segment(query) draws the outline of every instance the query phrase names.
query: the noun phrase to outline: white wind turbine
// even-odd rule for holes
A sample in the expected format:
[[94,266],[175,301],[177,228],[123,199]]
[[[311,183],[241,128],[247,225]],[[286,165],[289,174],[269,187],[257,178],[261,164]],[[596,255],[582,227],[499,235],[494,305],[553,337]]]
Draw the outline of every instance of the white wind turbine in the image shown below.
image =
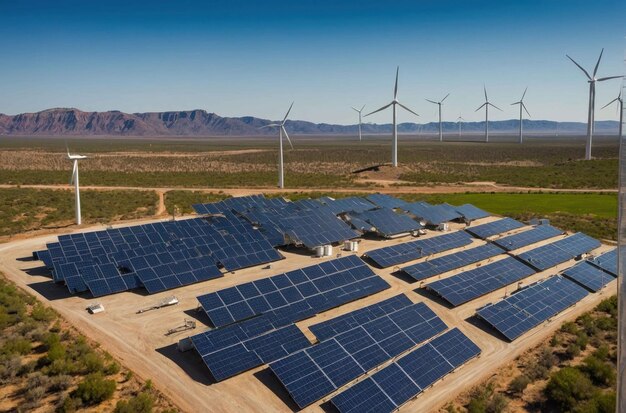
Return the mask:
[[398,105],[414,115],[419,116],[419,115],[407,107],[400,103],[397,99],[398,86],[398,82],[399,66],[396,72],[396,76],[394,90],[393,100],[388,104],[374,111],[369,113],[364,116],[368,116],[383,110],[391,106],[393,111],[393,120],[392,143],[392,166],[397,168],[397,151],[398,145],[397,128],[396,105]]
[[362,141],[362,132],[361,128],[362,124],[362,112],[365,106],[364,104],[361,108],[362,109],[357,109],[354,107],[351,108],[358,113],[359,122],[358,126],[359,136],[359,140]]
[[618,105],[617,107],[619,111],[619,116],[618,137],[620,138],[622,137],[623,119],[623,99],[621,95],[621,90],[620,93],[617,98],[614,99],[600,109],[604,109],[616,101]]
[[425,100],[431,103],[438,105],[439,125],[439,141],[442,142],[443,140],[442,118],[442,104],[449,95],[451,93],[448,93],[442,100],[437,102],[432,100],[426,99]]
[[524,98],[527,91],[527,88],[526,88],[520,100],[520,101],[512,103],[511,105],[519,105],[519,113],[520,111],[519,118],[519,144],[523,143],[523,115],[522,108],[527,113],[530,118],[531,116],[526,107],[523,101]]
[[475,112],[479,110],[484,107],[485,107],[485,142],[489,142],[489,130],[488,121],[489,123],[488,112],[489,106],[491,106],[498,110],[502,111],[501,109],[489,102],[486,90],[486,88],[484,85],[484,90],[485,102],[478,108],[477,108]]
[[263,126],[260,128],[279,127],[279,166],[278,187],[282,189],[284,186],[284,176],[283,153],[283,133],[287,140],[291,148],[294,149],[290,139],[284,126],[288,116],[294,103],[293,101],[281,123],[274,123]]
[[462,131],[461,127],[462,123],[465,119],[461,116],[461,113],[460,113],[457,119],[457,121],[459,129],[459,137],[460,139],[462,135]]
[[603,52],[603,48],[596,63],[592,76],[580,65],[568,55],[565,55],[588,77],[589,89],[588,123],[587,126],[587,138],[585,156],[586,161],[591,159],[591,150],[594,128],[595,93],[595,83],[618,78],[622,78],[622,76],[612,76],[600,78],[596,78],[597,71],[600,63]]
[[70,154],[69,149],[66,144],[67,154],[67,159],[73,162],[73,170],[70,181],[70,185],[73,183],[75,187],[75,202],[76,224],[80,226],[82,222],[81,213],[80,197],[79,184],[79,178],[78,161],[88,158],[86,156],[74,154],[75,155]]

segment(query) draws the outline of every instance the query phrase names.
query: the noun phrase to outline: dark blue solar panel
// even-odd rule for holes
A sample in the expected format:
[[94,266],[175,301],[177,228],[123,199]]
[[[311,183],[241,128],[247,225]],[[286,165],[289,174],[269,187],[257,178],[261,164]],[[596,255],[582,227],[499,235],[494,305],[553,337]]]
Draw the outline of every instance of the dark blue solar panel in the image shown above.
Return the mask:
[[431,205],[425,202],[417,202],[407,205],[403,208],[405,209],[418,218],[425,221],[431,225],[435,225],[461,218],[461,216],[454,208],[447,204],[435,205]]
[[424,345],[417,348],[395,362],[389,365],[332,398],[331,403],[342,413],[382,413],[395,411],[405,403],[419,394],[452,371],[480,354],[480,349],[458,329],[454,328]]
[[404,209],[408,204],[407,202],[401,199],[393,197],[389,195],[377,193],[378,194],[371,194],[366,196],[367,200],[380,207],[388,208],[393,209],[399,208],[400,209]]
[[494,235],[504,233],[516,229],[520,228],[524,226],[524,224],[511,218],[506,217],[506,218],[475,226],[471,226],[465,229],[467,231],[476,236],[480,238],[485,239]]
[[[446,325],[424,303],[417,303],[365,323],[326,340],[314,346],[291,355],[270,364],[271,369],[285,387],[299,407],[303,408],[391,358],[446,329]],[[393,341],[396,346],[386,345]]]
[[596,292],[603,288],[607,284],[615,279],[613,275],[593,265],[587,261],[583,261],[562,272],[564,276],[582,285],[591,291]]
[[616,276],[618,275],[617,262],[617,248],[598,256],[592,258],[587,260],[592,264]]
[[529,286],[496,303],[488,305],[477,311],[478,315],[505,336],[508,340],[512,341],[539,324],[578,302],[588,294],[586,290],[578,285],[560,276],[554,276]]
[[436,253],[467,245],[472,242],[472,237],[463,231],[457,231],[451,233],[404,243],[369,251],[363,255],[369,258],[382,268],[384,268],[414,260]]
[[466,271],[451,277],[435,281],[427,285],[427,288],[435,292],[454,306],[457,306],[505,286],[527,277],[535,273],[533,269],[512,257],[508,257],[490,264],[484,265],[471,270]]
[[333,199],[329,197],[323,197],[318,200],[325,205],[336,215],[346,212],[356,212],[358,213],[370,210],[376,208],[374,204],[370,202],[366,199],[359,197],[350,197],[338,199]]
[[477,247],[436,258],[423,262],[402,268],[403,271],[414,279],[419,281],[428,278],[474,263],[502,254],[505,251],[493,244],[487,244]]
[[518,255],[518,257],[539,270],[544,270],[574,258],[584,253],[586,253],[600,246],[602,244],[597,240],[582,233],[577,233],[570,236],[552,243],[536,248]]
[[383,236],[388,237],[403,233],[414,231],[422,228],[422,225],[408,216],[407,215],[399,214],[388,208],[382,208],[378,209],[359,213],[350,214],[351,219],[357,218],[357,219],[368,222],[372,226],[374,227],[376,232]]
[[466,221],[470,221],[490,216],[490,214],[482,209],[478,208],[471,204],[465,204],[460,206],[455,207],[456,211],[463,216]]
[[549,225],[540,225],[532,229],[515,234],[497,239],[493,241],[496,244],[509,251],[514,250],[551,238],[564,234],[563,231]]
[[403,308],[412,304],[411,300],[403,293],[393,297],[371,305],[311,326],[309,328],[319,341],[325,340],[367,322]]

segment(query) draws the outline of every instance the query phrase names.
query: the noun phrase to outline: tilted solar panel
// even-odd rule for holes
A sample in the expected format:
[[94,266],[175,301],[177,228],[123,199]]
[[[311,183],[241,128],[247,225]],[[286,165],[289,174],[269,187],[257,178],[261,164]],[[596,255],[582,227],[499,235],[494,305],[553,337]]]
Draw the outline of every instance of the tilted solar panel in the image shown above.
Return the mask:
[[577,233],[570,236],[534,249],[530,250],[518,255],[519,258],[541,271],[574,258],[584,253],[586,253],[600,246],[602,244],[597,240],[582,233]]
[[383,207],[393,209],[399,208],[403,210],[408,203],[401,199],[393,197],[389,195],[377,193],[378,194],[371,194],[366,196],[366,199],[379,207]]
[[468,232],[480,238],[485,239],[494,235],[499,234],[523,227],[524,224],[511,218],[506,217],[506,218],[475,226],[470,226],[465,229]]
[[466,221],[470,221],[490,216],[491,214],[471,204],[466,204],[459,206],[455,207],[455,209]]
[[593,265],[587,261],[583,261],[562,272],[563,276],[580,284],[593,292],[597,292],[610,282],[616,278],[610,273],[605,271],[600,268]]
[[592,264],[616,276],[618,275],[617,262],[617,248],[598,256],[592,258],[587,260]]
[[539,225],[532,229],[508,236],[497,239],[493,241],[496,244],[509,251],[518,249],[535,243],[541,241],[561,235],[565,234],[563,231],[549,225]]
[[414,231],[423,228],[421,224],[406,215],[399,214],[388,208],[380,208],[375,210],[367,211],[360,213],[351,213],[350,216],[352,219],[356,218],[370,223],[380,235],[387,237],[403,233]]
[[370,210],[376,208],[376,205],[375,205],[364,198],[358,197],[350,197],[338,199],[334,199],[327,197],[323,197],[318,200],[325,205],[336,215],[346,212],[350,212],[350,211],[359,213]]
[[436,205],[432,205],[425,202],[416,202],[407,205],[403,208],[405,209],[418,218],[425,221],[431,225],[439,225],[439,224],[461,218],[461,215],[452,207],[446,204]]
[[575,283],[559,276],[554,276],[524,288],[497,303],[487,305],[477,311],[477,315],[483,319],[501,333],[509,340],[512,341],[539,324],[578,302],[588,294],[586,290]]

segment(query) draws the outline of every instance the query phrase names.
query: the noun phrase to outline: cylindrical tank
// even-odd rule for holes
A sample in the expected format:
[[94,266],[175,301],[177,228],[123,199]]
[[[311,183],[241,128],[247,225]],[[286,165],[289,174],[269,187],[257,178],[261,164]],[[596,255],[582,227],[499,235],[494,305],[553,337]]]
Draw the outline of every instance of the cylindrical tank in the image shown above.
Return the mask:
[[332,245],[325,245],[324,248],[324,256],[331,256],[332,254]]
[[320,257],[324,256],[324,246],[318,246],[316,247],[315,248],[315,255],[316,257]]

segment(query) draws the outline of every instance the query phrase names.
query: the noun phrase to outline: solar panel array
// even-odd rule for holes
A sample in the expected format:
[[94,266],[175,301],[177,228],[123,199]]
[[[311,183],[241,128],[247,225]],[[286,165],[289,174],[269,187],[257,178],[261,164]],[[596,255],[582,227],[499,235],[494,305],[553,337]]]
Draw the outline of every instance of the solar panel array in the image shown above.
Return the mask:
[[490,216],[489,213],[471,204],[466,204],[459,206],[455,207],[455,210],[467,221],[472,221],[477,219],[484,218]]
[[383,316],[341,333],[314,346],[294,353],[269,365],[271,369],[301,409],[335,390],[384,362],[398,355],[419,343],[425,341],[448,327],[424,303],[417,303],[403,308],[395,312]]
[[456,211],[454,207],[446,204],[436,205],[432,205],[425,202],[416,202],[407,205],[403,208],[418,218],[425,221],[431,225],[439,225],[439,224],[461,218],[461,214]]
[[525,252],[518,255],[518,257],[539,270],[543,270],[552,267],[595,249],[601,245],[599,241],[582,233],[577,233],[557,241]]
[[451,304],[457,306],[474,299],[536,273],[533,269],[512,257],[508,257],[501,260],[472,269],[451,277],[435,281],[427,285],[427,288],[435,292]]
[[421,224],[406,215],[399,214],[388,208],[381,208],[359,213],[350,213],[349,216],[352,220],[355,218],[359,220],[364,221],[370,224],[374,227],[376,232],[385,237],[390,237],[399,234],[414,231],[423,228]]
[[364,254],[382,268],[384,268],[414,260],[436,253],[467,245],[472,242],[472,237],[464,231],[457,231],[441,235],[400,244],[369,251]]
[[487,244],[461,251],[456,253],[443,256],[402,268],[402,271],[416,280],[419,281],[474,263],[502,254],[505,251],[493,244]]
[[448,374],[468,361],[481,353],[480,349],[458,329],[454,328],[411,352],[367,378],[330,399],[332,404],[341,413],[381,413],[392,412]]
[[371,194],[366,196],[367,200],[380,207],[392,209],[400,208],[398,209],[404,209],[408,203],[404,200],[393,197],[389,195],[377,193],[378,194]]
[[36,254],[46,260],[46,265],[52,268],[53,279],[58,282],[65,282],[70,292],[77,293],[89,290],[95,296],[102,296],[143,286],[151,293],[223,276],[218,266],[222,266],[229,271],[274,261],[283,258],[259,231],[247,222],[229,212],[221,216],[155,223],[100,231],[58,236],[59,242],[48,244],[48,251]]
[[511,218],[506,217],[506,218],[501,219],[484,224],[479,225],[475,226],[471,226],[465,229],[465,230],[478,237],[482,239],[485,239],[494,235],[499,234],[523,227],[524,224]]
[[616,278],[611,274],[594,265],[587,261],[582,261],[574,266],[565,270],[562,275],[580,284],[593,292],[597,292],[607,284]]
[[478,315],[506,337],[511,342],[526,332],[581,300],[588,294],[586,290],[578,285],[560,276],[554,276],[523,289],[496,303],[488,305],[477,311]]
[[358,213],[370,210],[376,208],[376,206],[364,198],[358,197],[350,197],[338,199],[335,199],[327,197],[323,197],[318,200],[325,205],[336,215],[347,212],[356,212]]
[[617,262],[617,248],[598,256],[592,258],[587,260],[592,264],[616,276],[618,275]]
[[252,207],[281,207],[286,205],[289,203],[282,198],[266,198],[262,195],[252,195],[248,196],[228,198],[218,202],[203,204],[196,204],[192,205],[193,209],[199,214],[220,214],[226,212],[242,211]]
[[379,277],[361,260],[355,256],[348,256],[300,269],[228,288],[215,292],[199,296],[198,300],[214,326],[219,327],[295,303],[306,300],[313,302],[317,300],[322,300],[324,295],[343,287],[368,279],[377,279],[383,281],[379,285],[389,286]]
[[413,304],[411,300],[403,293],[398,295],[371,305],[314,325],[310,326],[309,329],[320,342],[365,323]]
[[508,236],[497,239],[493,241],[496,244],[509,251],[514,250],[551,238],[564,234],[563,231],[549,225],[539,225],[532,229]]

